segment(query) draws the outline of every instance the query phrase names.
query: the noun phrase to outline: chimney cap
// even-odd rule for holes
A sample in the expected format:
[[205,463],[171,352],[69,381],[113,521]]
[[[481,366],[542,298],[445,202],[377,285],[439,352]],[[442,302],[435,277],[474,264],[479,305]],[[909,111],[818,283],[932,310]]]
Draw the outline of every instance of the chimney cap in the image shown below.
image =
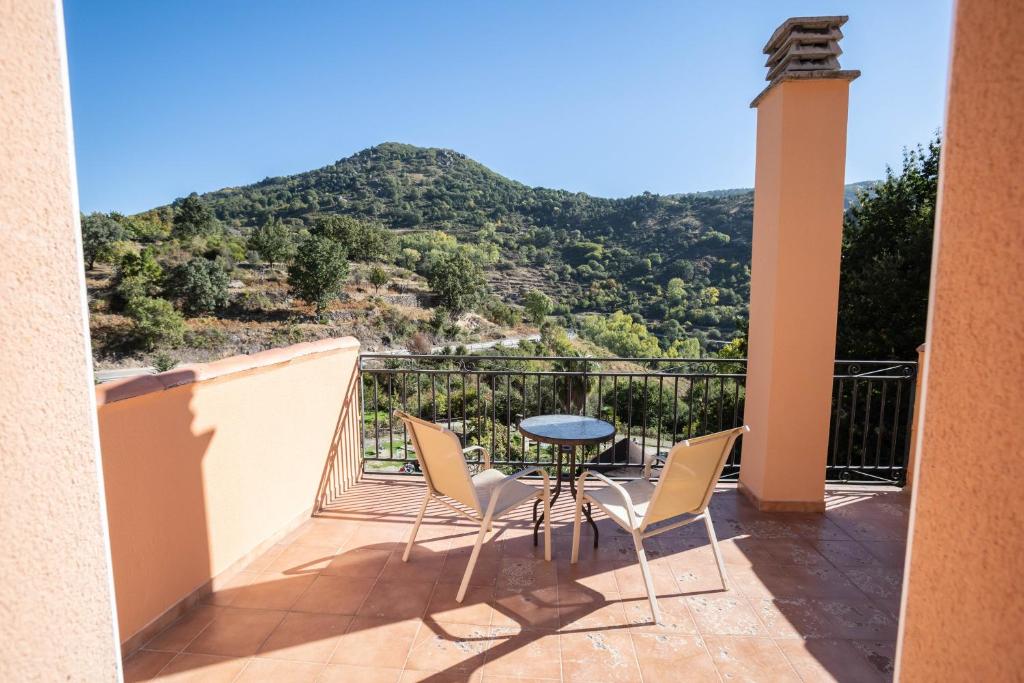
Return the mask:
[[851,81],[860,75],[859,70],[841,70],[838,58],[842,53],[839,43],[843,36],[841,28],[849,19],[844,14],[835,16],[795,17],[787,19],[775,30],[763,49],[764,54],[769,55],[765,65],[769,68],[766,77],[770,84],[751,102],[751,107],[755,107],[768,91],[778,84],[787,80],[820,79],[840,79]]

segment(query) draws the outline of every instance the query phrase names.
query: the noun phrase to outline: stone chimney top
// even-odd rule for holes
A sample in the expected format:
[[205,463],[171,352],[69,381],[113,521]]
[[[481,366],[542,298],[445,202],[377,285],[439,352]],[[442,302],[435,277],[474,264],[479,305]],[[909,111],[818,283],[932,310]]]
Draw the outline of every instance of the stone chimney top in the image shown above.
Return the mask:
[[823,16],[819,17],[796,17],[788,19],[777,28],[762,50],[768,57],[765,66],[769,68],[766,77],[770,84],[751,102],[751,107],[755,107],[767,92],[779,83],[789,80],[822,78],[852,80],[860,75],[859,70],[841,70],[838,58],[842,53],[839,43],[843,36],[841,27],[848,20],[848,16]]

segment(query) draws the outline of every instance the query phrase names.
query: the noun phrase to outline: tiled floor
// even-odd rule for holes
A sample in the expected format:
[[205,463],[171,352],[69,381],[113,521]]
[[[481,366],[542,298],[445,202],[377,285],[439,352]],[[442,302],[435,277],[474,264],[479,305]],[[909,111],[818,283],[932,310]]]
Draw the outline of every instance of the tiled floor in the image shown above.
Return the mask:
[[724,593],[701,524],[685,527],[648,541],[648,550],[664,623],[653,625],[629,538],[603,518],[598,550],[587,533],[579,565],[569,565],[571,503],[565,496],[556,507],[553,563],[547,564],[532,543],[528,507],[496,526],[480,557],[468,596],[461,605],[453,601],[476,529],[439,506],[431,506],[409,563],[401,563],[401,550],[425,490],[416,478],[368,478],[243,571],[202,604],[126,660],[127,681],[588,681],[870,681],[891,679],[907,517],[907,496],[889,489],[830,490],[825,515],[758,514],[735,489],[724,488],[714,496],[712,511],[734,588]]

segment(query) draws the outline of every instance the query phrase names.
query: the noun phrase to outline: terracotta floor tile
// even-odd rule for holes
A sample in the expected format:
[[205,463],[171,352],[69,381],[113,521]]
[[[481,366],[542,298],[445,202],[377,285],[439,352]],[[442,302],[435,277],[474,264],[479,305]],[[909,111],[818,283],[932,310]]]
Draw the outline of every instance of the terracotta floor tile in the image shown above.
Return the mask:
[[882,563],[860,542],[850,540],[850,541],[817,541],[815,547],[831,564],[841,569],[853,567],[878,566]]
[[620,598],[616,595],[606,596],[589,591],[564,588],[558,590],[558,609],[560,630],[578,630],[584,628],[593,628],[615,626],[625,626],[629,623]]
[[204,629],[221,613],[222,608],[209,605],[198,605],[173,624],[145,644],[145,649],[176,652],[180,652]]
[[459,586],[456,584],[440,583],[436,585],[426,610],[426,617],[434,620],[486,626],[490,625],[493,612],[494,589],[487,586],[470,586],[463,602],[459,603],[455,600]]
[[873,683],[891,678],[882,673],[868,661],[864,654],[849,641],[841,640],[797,640],[779,641],[778,645],[799,675],[805,681],[841,681],[845,683]]
[[796,597],[798,598],[783,598],[751,600],[751,605],[767,629],[770,636],[774,638],[821,638],[836,637],[840,635],[837,625],[831,620],[820,601]]
[[618,587],[615,580],[615,570],[618,565],[606,562],[581,561],[576,564],[569,564],[569,556],[564,557],[554,557],[557,574],[557,582],[559,587],[590,590],[602,594],[618,594]]
[[173,652],[160,652],[144,650],[140,650],[128,658],[124,663],[124,677],[125,683],[135,683],[152,680],[161,669],[177,655]]
[[902,541],[863,541],[862,544],[883,566],[903,568],[905,564],[906,552],[906,544]]
[[632,683],[641,681],[641,675],[631,637],[626,630],[599,630],[582,633],[562,633],[560,639],[563,681],[569,682],[592,683],[597,680],[606,683]]
[[342,544],[341,549],[348,550],[359,548],[395,550],[404,547],[403,542],[411,531],[412,524],[394,524],[370,522],[365,523],[355,530],[351,536]]
[[232,608],[223,609],[213,622],[194,639],[185,649],[189,652],[194,653],[229,656],[248,656],[254,654],[263,642],[284,618],[285,612],[278,611]]
[[403,619],[419,617],[423,615],[429,602],[434,586],[433,582],[391,581],[378,581],[373,587],[359,611],[359,616],[384,617]]
[[561,669],[559,636],[556,632],[548,630],[524,629],[513,627],[492,627],[489,632],[492,641],[485,657],[484,676],[486,681],[496,676],[520,678],[560,679]]
[[726,636],[706,636],[704,641],[713,661],[723,680],[734,681],[769,681],[781,683],[792,682],[796,683],[801,680],[787,658],[772,639]]
[[897,635],[897,621],[872,603],[864,600],[820,600],[822,609],[826,612],[840,637],[861,640],[894,641]]
[[359,578],[377,578],[392,555],[391,550],[355,549],[338,553],[322,571],[322,575],[337,576],[343,576]]
[[231,607],[282,610],[286,610],[292,607],[299,598],[313,583],[316,575],[300,575],[290,576],[274,573],[263,573],[257,575],[246,585],[236,588],[237,594],[231,601]]
[[236,683],[314,683],[323,666],[319,664],[267,659],[251,659],[245,668],[235,680]]
[[413,547],[408,562],[402,561],[402,552],[393,552],[379,577],[383,581],[399,581],[432,582],[436,581],[443,568],[446,556],[444,552],[437,553],[420,545]]
[[424,671],[418,671],[407,669],[401,673],[400,683],[479,683],[482,679],[482,671],[471,672],[463,671],[442,672]]
[[494,626],[515,626],[548,629],[556,629],[560,625],[558,607],[557,588],[544,588],[536,590],[520,592],[516,591],[495,591],[493,603],[494,610],[491,623]]
[[278,543],[250,562],[245,568],[246,571],[259,572],[266,570],[275,559],[288,547],[286,544]]
[[377,667],[402,669],[417,633],[421,626],[421,621],[415,619],[401,620],[355,617],[346,632],[339,640],[330,661],[333,664],[344,664],[364,666],[370,663]]
[[776,565],[781,566],[824,567],[831,567],[830,563],[820,554],[812,543],[802,539],[781,539],[769,542],[766,546],[769,554]]
[[[646,597],[647,593],[639,563],[635,562],[618,567],[614,572],[619,594],[624,598],[633,598]],[[680,590],[668,564],[650,564],[650,570],[655,590],[656,596],[670,596],[679,594]]]
[[212,588],[210,593],[201,600],[205,604],[224,606],[230,606],[239,593],[239,589],[249,584],[259,576],[259,572],[250,571],[248,566],[245,571],[240,571],[226,579],[214,579]]
[[745,599],[741,595],[729,596],[696,596],[687,598],[687,602],[700,633],[708,635],[731,635],[762,636],[767,635],[761,622]]
[[[711,593],[724,593],[725,589],[716,564],[706,564],[682,566],[678,564],[672,564],[672,577],[676,583],[678,595],[690,596]],[[727,576],[732,576],[736,567],[727,567]]]
[[877,641],[854,640],[850,642],[867,660],[870,665],[875,668],[884,680],[889,680],[893,677],[896,652],[896,642],[888,641],[881,642]]
[[719,541],[719,549],[727,566],[749,567],[764,564],[773,564],[774,560],[768,550],[770,543],[766,540],[746,537],[728,539]]
[[691,681],[719,681],[719,676],[711,657],[704,643],[699,636],[671,636],[633,633],[632,637],[644,683]]
[[658,605],[662,620],[658,624],[654,623],[649,601],[645,598],[625,600],[622,603],[630,629],[635,632],[674,635],[696,635],[698,630],[684,596],[658,598]]
[[338,546],[310,545],[293,544],[284,549],[268,566],[265,572],[275,572],[287,575],[300,575],[317,573],[326,567],[337,555]]
[[344,520],[321,518],[316,518],[311,520],[301,529],[290,537],[290,544],[322,546],[329,546],[336,549],[343,545],[354,533],[358,524]]
[[454,623],[438,622],[430,620],[421,627],[409,655],[406,666],[410,669],[418,671],[453,671],[476,672],[481,670],[484,664],[484,657],[490,643],[489,631],[487,627]]
[[374,585],[374,579],[319,575],[291,607],[294,611],[354,615]]
[[330,658],[337,644],[351,622],[351,617],[325,614],[312,614],[293,612],[287,615],[260,648],[257,656],[267,658],[320,663],[326,663]]
[[500,563],[496,584],[496,589],[521,591],[552,587],[557,584],[557,569],[555,563],[540,559],[525,557],[504,557]]
[[902,592],[903,568],[879,567],[854,567],[843,570],[847,578],[862,591],[870,597],[879,600],[894,600],[898,602]]
[[[488,556],[482,552],[475,566],[470,579],[470,585],[481,586],[494,586],[497,580],[501,563],[500,557],[492,555]],[[449,550],[446,556],[442,569],[437,578],[440,583],[461,583],[463,576],[468,565],[469,553]]]
[[340,664],[329,664],[324,668],[316,679],[317,683],[397,683],[402,673],[401,669],[359,666]]
[[234,680],[246,665],[248,660],[244,658],[225,657],[185,653],[176,656],[160,673],[157,679],[163,683],[228,683]]

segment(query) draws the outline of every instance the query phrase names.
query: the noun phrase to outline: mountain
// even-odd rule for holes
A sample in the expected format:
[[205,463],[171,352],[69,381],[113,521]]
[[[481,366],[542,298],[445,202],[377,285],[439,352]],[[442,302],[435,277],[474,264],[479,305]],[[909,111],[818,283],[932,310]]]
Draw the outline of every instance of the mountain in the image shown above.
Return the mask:
[[[620,309],[645,323],[664,340],[695,336],[700,341],[731,338],[746,317],[752,225],[752,190],[670,195],[644,194],[619,200],[530,186],[505,178],[457,151],[386,142],[319,169],[288,176],[267,178],[251,185],[227,188],[199,196],[229,230],[242,235],[274,215],[298,231],[310,226],[318,214],[343,214],[380,223],[394,232],[399,247],[431,241],[430,231],[441,231],[490,254],[486,271],[492,290],[505,300],[517,302],[532,288],[545,290],[556,299],[558,313],[610,313]],[[166,219],[177,203],[153,210]]]

